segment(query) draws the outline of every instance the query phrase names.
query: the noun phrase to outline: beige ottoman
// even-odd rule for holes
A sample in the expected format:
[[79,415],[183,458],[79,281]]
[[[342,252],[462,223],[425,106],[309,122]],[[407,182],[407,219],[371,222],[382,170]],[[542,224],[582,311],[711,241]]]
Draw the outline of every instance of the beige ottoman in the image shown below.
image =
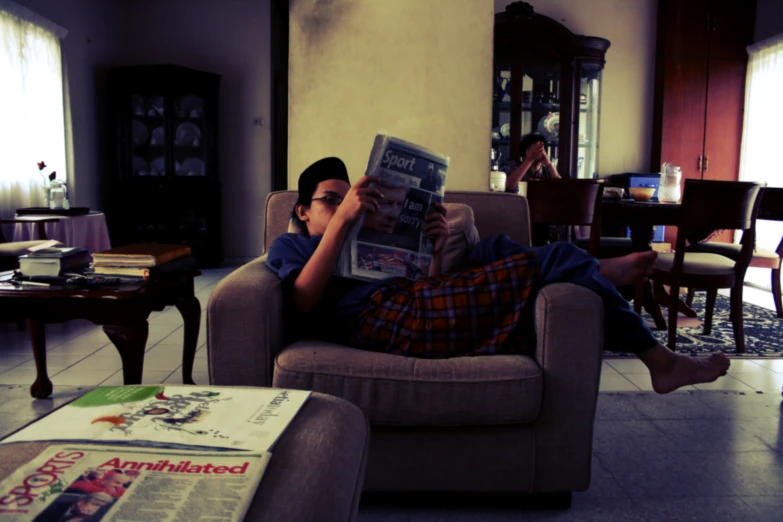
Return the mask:
[[[249,521],[280,522],[338,522],[352,521],[356,519],[365,471],[369,441],[369,428],[363,413],[354,405],[344,400],[328,395],[313,393],[279,440],[245,519]],[[32,459],[51,443],[38,442],[0,445],[0,481],[10,474],[13,470]]]

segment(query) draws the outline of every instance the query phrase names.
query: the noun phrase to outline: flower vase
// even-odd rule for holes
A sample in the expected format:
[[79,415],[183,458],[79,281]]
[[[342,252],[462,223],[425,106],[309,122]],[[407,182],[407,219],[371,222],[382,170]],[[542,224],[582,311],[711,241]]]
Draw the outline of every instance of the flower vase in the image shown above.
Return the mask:
[[45,208],[49,208],[50,188],[48,184],[44,184],[41,188],[43,197],[43,205],[41,205]]

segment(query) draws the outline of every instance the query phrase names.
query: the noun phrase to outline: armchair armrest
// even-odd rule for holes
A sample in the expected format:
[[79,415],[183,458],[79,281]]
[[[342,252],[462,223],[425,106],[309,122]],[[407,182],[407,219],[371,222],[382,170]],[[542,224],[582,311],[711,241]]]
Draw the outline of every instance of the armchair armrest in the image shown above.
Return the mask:
[[271,386],[274,356],[283,348],[283,293],[281,283],[274,273],[265,266],[265,256],[244,265],[224,278],[210,296],[207,309],[207,344],[211,385]]
[[601,373],[604,321],[603,305],[598,295],[582,287],[571,284],[563,283],[546,286],[540,293],[535,306],[537,341],[536,358],[544,372],[544,389],[541,415],[534,425],[536,434],[535,484],[543,491],[572,491],[585,490],[589,486],[594,422]]

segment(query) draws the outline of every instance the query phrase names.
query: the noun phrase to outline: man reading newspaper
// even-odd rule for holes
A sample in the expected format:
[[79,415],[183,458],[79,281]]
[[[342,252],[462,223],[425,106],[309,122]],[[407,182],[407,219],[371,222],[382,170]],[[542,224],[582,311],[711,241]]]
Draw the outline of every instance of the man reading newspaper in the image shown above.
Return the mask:
[[370,186],[378,189],[382,196],[378,200],[378,209],[367,213],[349,230],[336,267],[336,273],[342,276],[366,280],[378,280],[393,277],[404,277],[412,279],[429,274],[433,250],[433,238],[424,225],[429,214],[442,212],[444,183],[449,161],[448,157],[412,143],[393,137],[380,134],[376,136],[366,171],[367,175],[375,178]]
[[[604,348],[611,351],[629,351],[635,353],[649,369],[654,390],[664,394],[686,385],[713,381],[726,373],[730,362],[723,354],[703,359],[675,354],[657,342],[644,321],[614,287],[639,283],[652,271],[657,253],[645,252],[599,261],[565,241],[541,247],[531,247],[515,243],[506,236],[484,237],[466,258],[470,265],[451,273],[442,273],[439,261],[450,229],[441,212],[425,214],[424,232],[435,238],[429,276],[414,281],[401,277],[380,281],[364,282],[335,275],[334,270],[349,231],[364,215],[378,211],[384,195],[380,177],[364,176],[351,186],[345,166],[338,158],[327,158],[309,166],[299,179],[299,198],[292,213],[304,230],[302,234],[284,234],[274,240],[266,264],[279,278],[288,303],[303,315],[297,325],[299,332],[309,327],[309,335],[363,349],[424,358],[433,358],[525,352],[532,349],[535,332],[530,321],[537,291],[550,284],[566,282],[585,287],[600,296],[604,307]],[[397,262],[396,251],[375,250],[381,264]],[[411,158],[397,158],[396,165],[411,169]],[[404,255],[398,261],[405,267]]]

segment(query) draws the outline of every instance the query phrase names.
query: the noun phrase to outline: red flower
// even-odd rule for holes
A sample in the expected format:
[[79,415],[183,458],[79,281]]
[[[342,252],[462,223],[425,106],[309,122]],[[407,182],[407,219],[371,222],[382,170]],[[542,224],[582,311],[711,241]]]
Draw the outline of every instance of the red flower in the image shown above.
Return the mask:
[[39,170],[44,170],[42,169],[46,168],[46,165],[44,161],[41,161],[37,163]]
[[53,171],[49,176],[50,181],[54,181],[56,177],[56,171]]

